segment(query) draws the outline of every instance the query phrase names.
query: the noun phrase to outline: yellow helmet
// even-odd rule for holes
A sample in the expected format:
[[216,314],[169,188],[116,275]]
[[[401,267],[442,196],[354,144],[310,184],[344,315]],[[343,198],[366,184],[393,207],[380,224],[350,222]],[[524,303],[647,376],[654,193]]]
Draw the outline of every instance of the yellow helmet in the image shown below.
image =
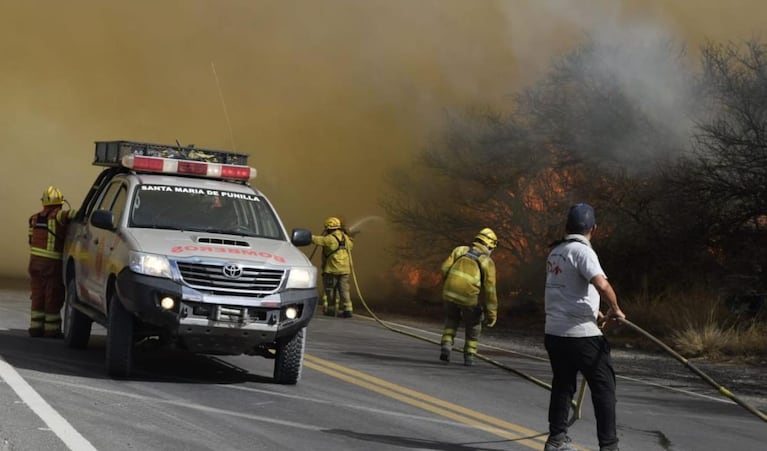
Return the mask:
[[489,250],[493,250],[497,244],[497,237],[494,231],[489,228],[483,228],[475,237],[475,242],[479,242],[485,245]]
[[325,220],[324,225],[325,229],[329,230],[333,230],[338,229],[341,227],[341,222],[339,218],[335,217],[329,217]]
[[53,186],[49,186],[43,193],[41,200],[43,205],[44,206],[59,205],[63,203],[64,199],[63,195],[59,189]]

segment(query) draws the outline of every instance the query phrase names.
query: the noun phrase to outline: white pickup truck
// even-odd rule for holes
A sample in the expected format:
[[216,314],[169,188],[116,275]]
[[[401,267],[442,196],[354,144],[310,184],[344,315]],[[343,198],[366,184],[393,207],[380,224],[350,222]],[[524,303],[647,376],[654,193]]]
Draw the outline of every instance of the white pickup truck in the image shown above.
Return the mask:
[[94,321],[106,327],[106,370],[111,377],[130,377],[135,342],[149,338],[196,353],[220,355],[258,355],[274,359],[274,381],[283,384],[295,384],[301,378],[306,332],[317,303],[317,269],[297,247],[312,243],[309,229],[293,229],[290,238],[268,199],[249,184],[256,171],[247,165],[247,155],[225,151],[127,141],[97,141],[94,164],[105,167],[92,186],[68,230],[64,253],[63,278],[66,288],[64,331],[66,345],[73,348],[86,348]]

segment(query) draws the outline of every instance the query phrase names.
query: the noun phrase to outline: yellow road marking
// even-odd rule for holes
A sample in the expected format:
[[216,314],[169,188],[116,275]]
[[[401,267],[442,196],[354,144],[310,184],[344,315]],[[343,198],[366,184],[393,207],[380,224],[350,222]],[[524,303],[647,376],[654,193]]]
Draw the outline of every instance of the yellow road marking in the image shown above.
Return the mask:
[[305,354],[305,366],[339,379],[413,406],[470,426],[475,427],[505,439],[513,440],[532,449],[540,450],[547,434],[543,433],[478,412],[392,383],[376,377],[334,363],[311,355]]

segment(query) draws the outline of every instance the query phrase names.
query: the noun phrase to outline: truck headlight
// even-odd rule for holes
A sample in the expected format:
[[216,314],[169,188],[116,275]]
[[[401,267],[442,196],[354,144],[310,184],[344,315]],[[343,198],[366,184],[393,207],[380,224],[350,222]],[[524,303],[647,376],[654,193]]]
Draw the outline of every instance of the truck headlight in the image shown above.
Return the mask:
[[317,283],[316,278],[317,277],[316,268],[312,267],[310,268],[294,268],[290,270],[286,285],[286,289],[307,289],[316,288]]
[[130,269],[137,273],[157,277],[171,278],[171,272],[170,263],[165,256],[138,252],[130,252]]
[[298,316],[299,311],[298,310],[295,306],[290,306],[285,309],[284,312],[285,317],[289,320],[293,320],[294,319]]

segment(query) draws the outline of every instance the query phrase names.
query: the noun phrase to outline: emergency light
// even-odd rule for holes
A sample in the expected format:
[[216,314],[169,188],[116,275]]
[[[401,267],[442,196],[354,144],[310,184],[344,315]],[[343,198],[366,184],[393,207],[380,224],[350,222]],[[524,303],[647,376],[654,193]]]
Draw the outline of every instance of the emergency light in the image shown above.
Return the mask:
[[239,180],[246,181],[255,178],[257,173],[255,168],[247,166],[215,163],[168,158],[133,155],[124,155],[121,160],[122,166],[132,170],[155,172],[167,174],[192,175],[194,176],[233,180]]

